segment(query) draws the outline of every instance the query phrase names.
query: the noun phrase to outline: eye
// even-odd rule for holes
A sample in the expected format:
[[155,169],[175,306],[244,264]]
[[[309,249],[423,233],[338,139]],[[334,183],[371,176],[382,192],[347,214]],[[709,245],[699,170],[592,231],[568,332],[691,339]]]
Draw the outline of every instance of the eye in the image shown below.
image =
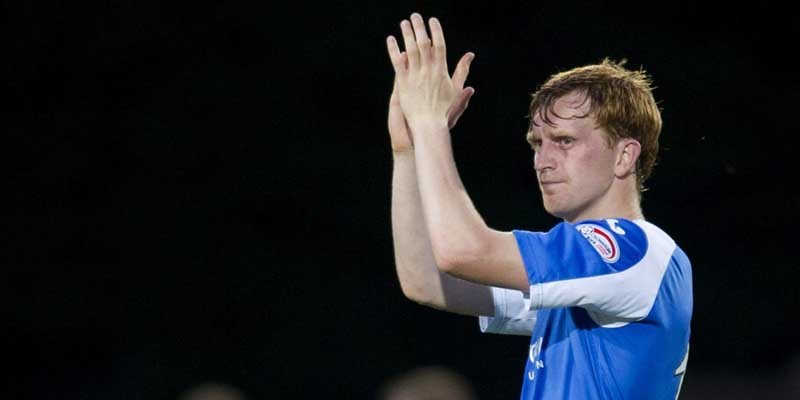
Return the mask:
[[558,138],[557,143],[562,147],[567,147],[571,146],[574,142],[574,139],[570,137],[562,137]]
[[541,148],[542,140],[540,139],[536,139],[531,141],[530,140],[531,148],[534,152],[539,151],[537,150]]

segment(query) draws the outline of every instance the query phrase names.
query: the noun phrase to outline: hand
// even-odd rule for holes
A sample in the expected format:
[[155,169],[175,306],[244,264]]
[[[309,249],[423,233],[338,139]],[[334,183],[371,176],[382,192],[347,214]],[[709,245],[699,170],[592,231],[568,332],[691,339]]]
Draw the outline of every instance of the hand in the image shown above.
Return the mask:
[[[388,128],[393,152],[398,153],[406,151],[413,150],[413,142],[407,122],[402,111],[397,93],[396,81],[390,97],[388,117]],[[467,53],[461,58],[453,74],[453,84],[458,88],[462,90],[462,93],[451,106],[449,113],[448,128],[452,129],[469,105],[469,101],[474,93],[474,89],[470,87],[462,89],[465,80],[469,72],[469,67],[471,62],[474,57],[473,53]],[[405,58],[405,53],[400,54]]]
[[406,121],[401,109],[395,83],[392,93],[390,97],[388,117],[388,128],[393,152],[398,153],[413,150],[413,141]]
[[[411,17],[412,23],[404,20],[401,25],[407,52],[401,52],[393,36],[387,37],[387,47],[396,75],[395,85],[390,102],[389,126],[393,149],[397,151],[413,147],[407,123],[400,123],[399,115],[405,115],[405,121],[446,121],[448,128],[452,128],[465,110],[474,91],[471,87],[463,88],[474,54],[468,53],[461,58],[451,79],[447,71],[445,41],[439,21],[433,18],[429,22],[433,41],[429,39],[421,16],[415,12]],[[398,112],[398,106],[402,110],[402,114]]]

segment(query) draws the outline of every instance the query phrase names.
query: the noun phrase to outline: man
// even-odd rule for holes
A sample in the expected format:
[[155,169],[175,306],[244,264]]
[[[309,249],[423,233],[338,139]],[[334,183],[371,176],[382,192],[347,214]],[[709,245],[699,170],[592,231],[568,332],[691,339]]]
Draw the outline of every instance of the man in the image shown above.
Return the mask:
[[396,74],[389,112],[389,128],[394,157],[392,219],[397,272],[404,294],[416,302],[444,310],[481,317],[482,331],[532,335],[522,390],[522,399],[674,399],[678,394],[688,356],[689,325],[692,307],[691,267],[688,258],[669,236],[643,218],[639,197],[656,158],[661,121],[646,75],[608,61],[554,75],[534,94],[530,109],[531,122],[527,138],[534,152],[534,166],[545,210],[564,221],[547,232],[499,232],[488,227],[473,206],[459,178],[453,158],[449,131],[465,108],[475,90],[463,87],[473,55],[469,53],[461,59],[451,78],[447,69],[445,43],[441,27],[435,17],[429,21],[430,38],[421,16],[415,13],[401,24],[405,51],[401,51],[395,37],[387,37],[388,51]]

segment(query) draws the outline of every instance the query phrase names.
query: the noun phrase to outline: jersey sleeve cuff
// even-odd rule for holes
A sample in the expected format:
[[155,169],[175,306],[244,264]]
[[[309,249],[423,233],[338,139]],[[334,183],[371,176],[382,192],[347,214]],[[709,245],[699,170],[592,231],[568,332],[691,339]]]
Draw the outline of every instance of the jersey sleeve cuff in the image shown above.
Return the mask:
[[500,334],[530,336],[536,321],[536,312],[531,310],[529,303],[530,302],[521,291],[493,287],[492,292],[494,304],[494,317],[480,316],[479,321],[481,332]]
[[535,284],[530,286],[530,297],[528,303],[528,311],[535,311],[541,309],[543,305],[543,289],[541,284]]

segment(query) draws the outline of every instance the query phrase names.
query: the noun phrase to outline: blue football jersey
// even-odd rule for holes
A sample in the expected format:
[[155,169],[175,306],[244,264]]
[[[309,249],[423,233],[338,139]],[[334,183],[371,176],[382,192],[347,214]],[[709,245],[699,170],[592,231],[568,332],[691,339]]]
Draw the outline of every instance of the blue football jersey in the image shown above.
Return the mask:
[[641,220],[605,219],[559,224],[548,232],[514,231],[530,284],[530,298],[524,302],[535,314],[522,389],[521,399],[675,399],[679,392],[688,356],[691,317],[693,304],[691,265],[686,255],[667,234],[651,223]]

